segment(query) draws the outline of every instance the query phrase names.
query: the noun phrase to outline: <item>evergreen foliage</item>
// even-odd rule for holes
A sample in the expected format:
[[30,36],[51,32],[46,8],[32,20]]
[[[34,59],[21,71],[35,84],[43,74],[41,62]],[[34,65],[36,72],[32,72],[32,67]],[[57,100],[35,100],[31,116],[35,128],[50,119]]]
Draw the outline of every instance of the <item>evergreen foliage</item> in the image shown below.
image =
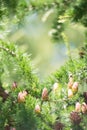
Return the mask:
[[[35,70],[32,64],[31,58],[28,54],[20,52],[15,44],[8,41],[4,39],[0,39],[0,130],[45,130],[87,130],[87,125],[86,121],[87,117],[87,87],[86,89],[87,83],[87,43],[80,49],[78,58],[71,57],[70,52],[69,54],[69,60],[58,70],[50,76],[49,76],[47,80],[43,82],[40,82],[39,79],[35,73]],[[41,10],[42,12],[46,11],[46,13],[49,9],[54,8],[56,15],[56,19],[55,17],[53,24],[53,28],[57,31],[53,35],[54,39],[57,40],[61,37],[66,38],[61,33],[66,26],[66,21],[81,23],[86,27],[87,21],[86,17],[87,13],[86,6],[87,1],[77,0],[71,0],[73,1],[67,0],[37,0],[36,2],[32,0],[28,1],[15,1],[9,0],[8,2],[5,0],[1,0],[0,3],[1,7],[0,10],[1,18],[0,16],[1,22],[5,21],[7,19],[13,19],[15,15],[17,19],[16,23],[17,22],[22,20],[21,19],[29,13],[30,13],[36,10],[39,14]],[[3,29],[3,25],[1,25],[1,30],[5,30]],[[67,43],[68,53],[70,51]]]
[[[11,127],[15,127],[18,130],[26,129],[27,130],[32,129],[30,130],[36,129],[45,130],[43,129],[49,130],[53,129],[58,130],[62,129],[66,130],[72,128],[77,130],[82,129],[86,130],[84,129],[87,127],[85,122],[86,118],[86,114],[81,111],[76,113],[80,114],[79,118],[78,115],[74,115],[73,113],[70,118],[70,113],[75,110],[75,104],[78,102],[82,103],[86,102],[84,96],[84,92],[86,93],[87,89],[86,88],[87,81],[86,77],[87,73],[86,60],[86,51],[83,58],[77,59],[73,59],[73,63],[72,65],[72,61],[69,61],[57,71],[52,75],[43,83],[39,83],[38,79],[34,73],[33,72],[31,63],[29,56],[22,53],[18,51],[17,47],[15,47],[13,43],[5,42],[1,40],[0,42],[0,46],[1,50],[0,57],[1,62],[0,67],[1,73],[0,80],[1,78],[1,83],[0,87],[2,87],[5,89],[0,91],[1,98],[0,99],[1,104],[0,109],[1,114],[0,119],[0,128],[5,130],[8,125],[11,129]],[[68,76],[70,72],[71,72],[74,78],[74,82],[78,80],[79,84],[78,92],[73,93],[72,97],[68,97],[68,89],[67,84],[69,79]],[[25,91],[28,93],[27,94],[23,100],[18,98],[19,93]],[[39,104],[40,110],[38,111],[39,107],[35,111],[35,107],[38,103]],[[15,81],[13,80],[16,79],[17,85],[17,86],[11,83]],[[9,95],[6,97],[3,97],[6,95],[2,94],[3,92]],[[74,123],[72,123],[76,117],[77,117],[77,121]],[[80,117],[81,118],[80,124],[78,124],[78,118],[80,121]],[[44,87],[48,88],[43,91]],[[86,50],[86,46],[85,44],[85,48]],[[56,122],[57,124],[54,123]]]

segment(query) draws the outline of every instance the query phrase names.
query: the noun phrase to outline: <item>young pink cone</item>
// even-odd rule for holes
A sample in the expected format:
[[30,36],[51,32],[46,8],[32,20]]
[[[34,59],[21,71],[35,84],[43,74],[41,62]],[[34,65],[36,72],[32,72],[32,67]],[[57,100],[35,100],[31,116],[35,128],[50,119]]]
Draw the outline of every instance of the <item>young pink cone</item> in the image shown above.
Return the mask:
[[71,73],[69,76],[68,88],[72,89],[73,82],[73,78]]
[[73,93],[71,89],[68,89],[68,98],[69,98],[73,97]]
[[18,95],[18,102],[20,103],[25,101],[25,97],[22,92],[19,92]]
[[16,89],[17,87],[17,82],[14,81],[12,85],[12,89]]
[[16,128],[11,128],[11,130],[16,130]]
[[76,112],[80,112],[81,110],[81,105],[78,101],[75,106],[75,110]]
[[27,92],[25,89],[22,93],[23,96],[26,97],[28,93]]
[[79,86],[78,82],[74,82],[73,87],[72,85],[72,90],[75,94],[78,90],[78,84]]
[[84,101],[84,104],[83,102],[81,108],[82,112],[82,113],[86,113],[87,111],[87,105]]
[[36,113],[40,113],[40,106],[37,104],[35,107],[35,111]]
[[42,99],[44,100],[48,100],[48,92],[47,88],[44,88],[42,92]]

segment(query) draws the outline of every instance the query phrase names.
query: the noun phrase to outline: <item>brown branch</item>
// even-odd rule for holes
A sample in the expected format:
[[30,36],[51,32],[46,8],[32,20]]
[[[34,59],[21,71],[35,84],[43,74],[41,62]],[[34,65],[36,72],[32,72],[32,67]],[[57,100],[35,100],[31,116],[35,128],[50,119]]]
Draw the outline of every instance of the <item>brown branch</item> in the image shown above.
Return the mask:
[[6,125],[4,129],[5,130],[10,130],[10,126],[8,125]]
[[1,82],[0,85],[0,95],[3,99],[3,102],[8,98],[9,94],[7,94],[2,86]]

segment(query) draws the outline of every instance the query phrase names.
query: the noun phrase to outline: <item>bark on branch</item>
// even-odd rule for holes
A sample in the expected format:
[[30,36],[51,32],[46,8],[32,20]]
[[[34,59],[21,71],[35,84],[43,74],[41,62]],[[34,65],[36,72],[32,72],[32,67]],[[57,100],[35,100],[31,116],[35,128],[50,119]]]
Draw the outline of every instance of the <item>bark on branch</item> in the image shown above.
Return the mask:
[[2,86],[1,81],[0,84],[0,95],[3,99],[3,102],[7,99],[9,95],[7,94]]

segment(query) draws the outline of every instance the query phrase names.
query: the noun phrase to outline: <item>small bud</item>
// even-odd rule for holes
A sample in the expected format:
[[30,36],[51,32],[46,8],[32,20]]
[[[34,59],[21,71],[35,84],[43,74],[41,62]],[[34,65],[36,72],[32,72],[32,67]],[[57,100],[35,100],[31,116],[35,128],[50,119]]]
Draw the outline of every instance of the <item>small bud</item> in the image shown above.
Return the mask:
[[72,89],[73,84],[74,83],[69,81],[68,84],[68,88],[71,89]]
[[12,85],[12,89],[18,88],[17,87],[17,83],[14,81]]
[[47,88],[44,88],[42,92],[42,99],[44,100],[48,100],[48,92]]
[[78,102],[77,102],[75,107],[75,111],[78,112],[82,111],[81,110],[81,104]]
[[16,128],[11,128],[11,130],[16,130]]
[[69,77],[68,88],[72,89],[73,82],[73,78],[72,74],[69,74]]
[[28,93],[27,92],[25,89],[22,94],[25,98],[26,97]]
[[18,95],[18,102],[20,103],[25,101],[25,94],[24,96],[23,92],[19,92]]
[[86,113],[87,111],[87,105],[84,101],[84,104],[83,102],[81,108],[82,112],[82,113]]
[[35,111],[36,113],[40,113],[40,106],[38,105],[35,106]]
[[72,85],[72,90],[74,93],[78,91],[78,84],[79,86],[78,82],[74,82],[73,87]]
[[68,89],[68,98],[69,98],[73,97],[73,93],[71,89]]
[[54,83],[53,88],[54,93],[57,89],[58,89],[59,85],[58,83]]

